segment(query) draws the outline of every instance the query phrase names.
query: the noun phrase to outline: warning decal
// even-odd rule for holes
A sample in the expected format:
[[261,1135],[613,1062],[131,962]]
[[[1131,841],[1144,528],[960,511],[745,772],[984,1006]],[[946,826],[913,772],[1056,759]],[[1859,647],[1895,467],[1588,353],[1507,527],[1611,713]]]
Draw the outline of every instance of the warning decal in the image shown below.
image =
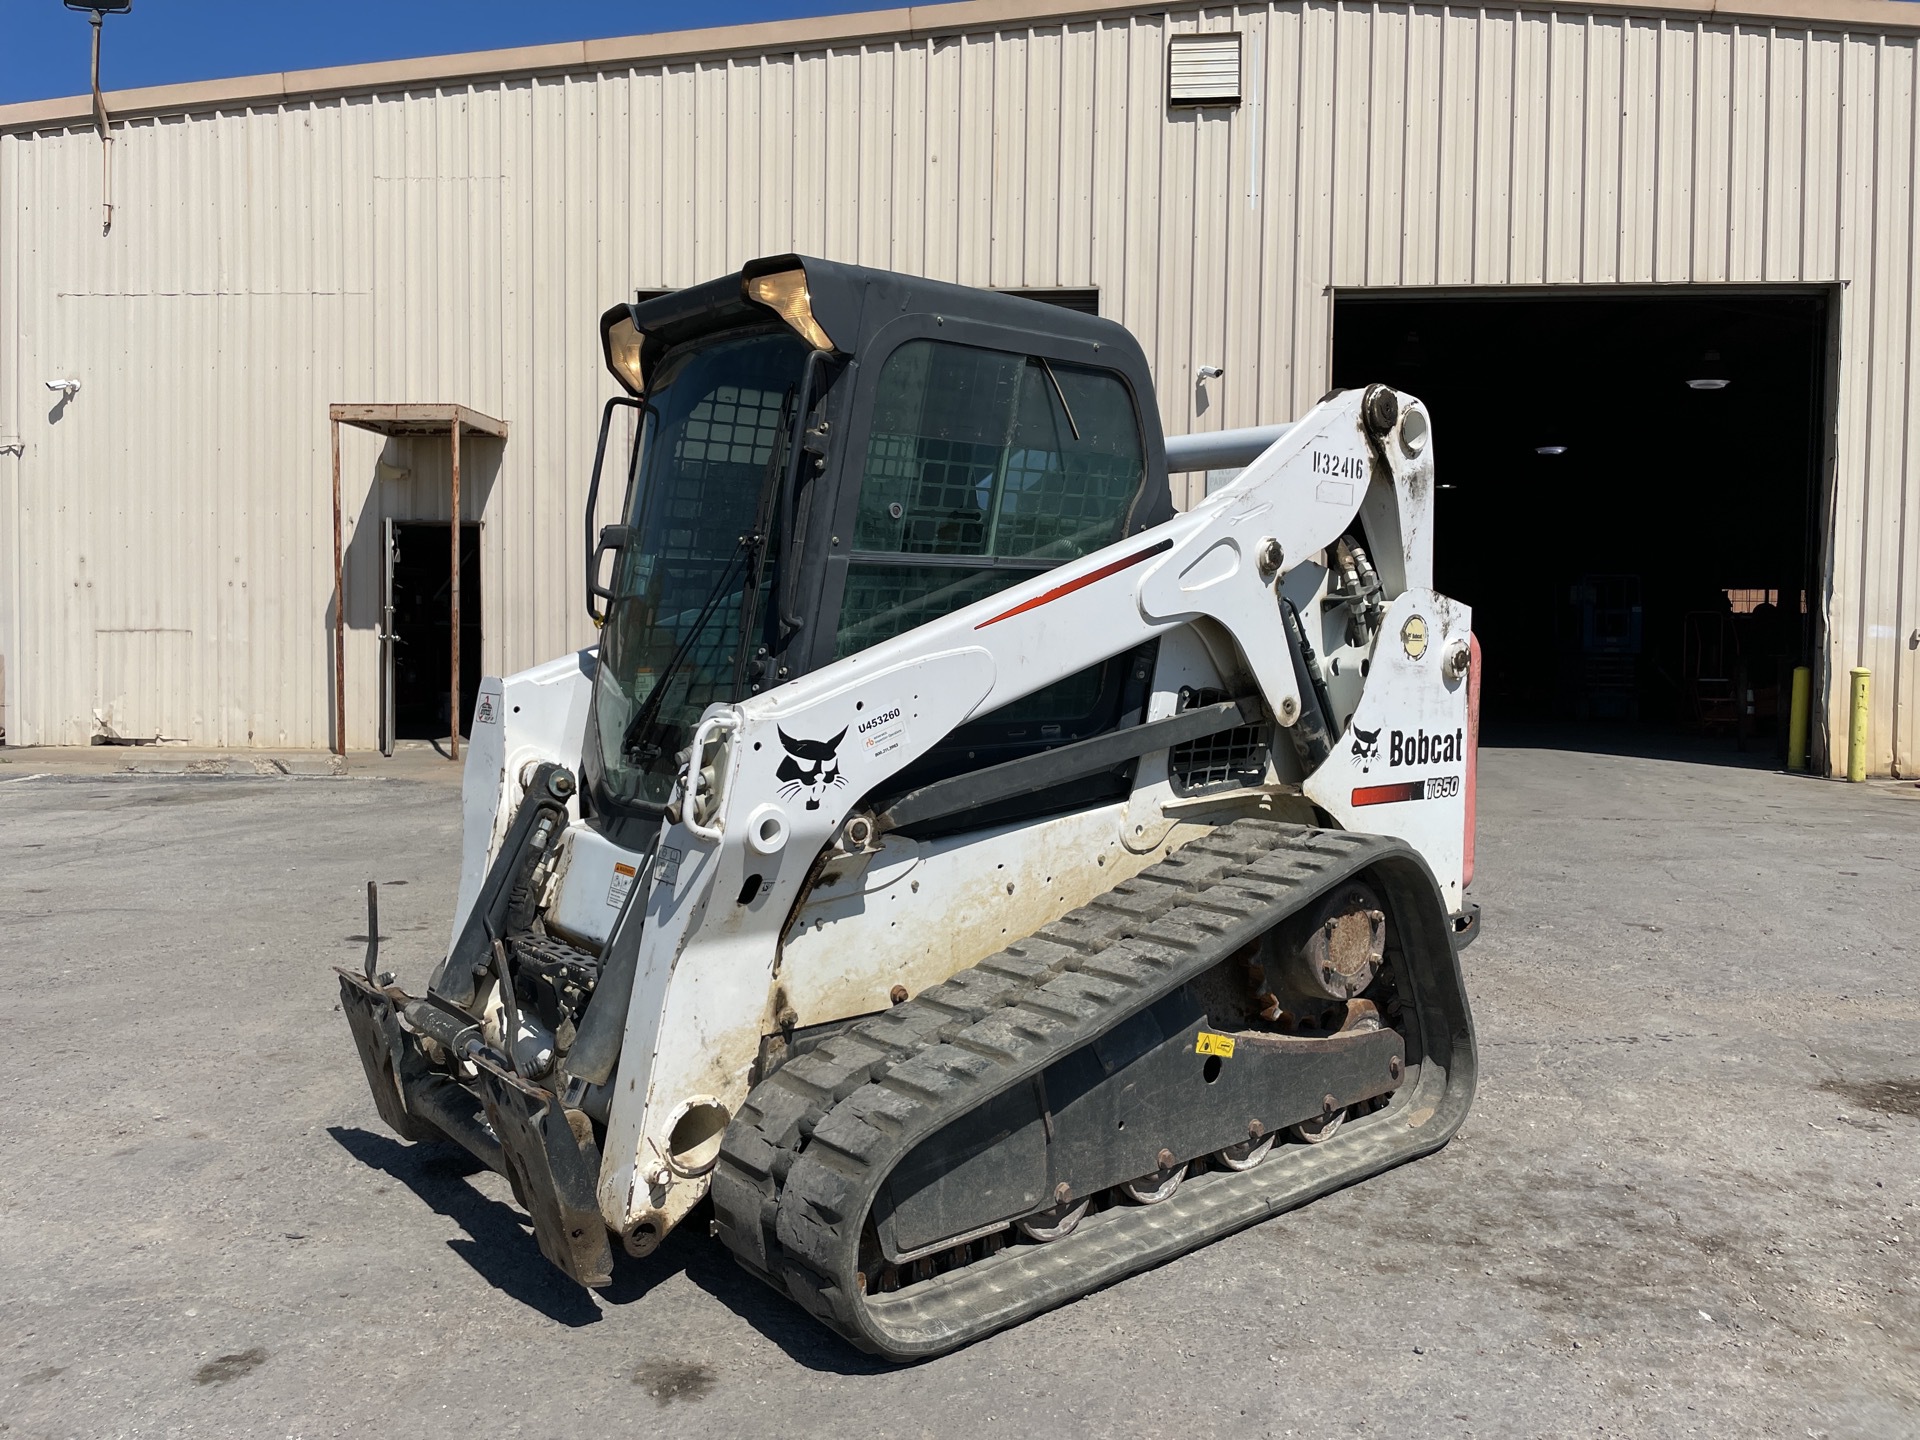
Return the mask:
[[608,906],[617,908],[623,904],[632,888],[637,872],[635,866],[624,862],[615,863],[606,902]]
[[656,855],[653,867],[653,880],[655,885],[673,886],[677,880],[678,866],[683,854],[678,848],[662,845]]
[[1197,1036],[1195,1050],[1196,1054],[1230,1058],[1234,1055],[1235,1041],[1230,1037],[1202,1031]]

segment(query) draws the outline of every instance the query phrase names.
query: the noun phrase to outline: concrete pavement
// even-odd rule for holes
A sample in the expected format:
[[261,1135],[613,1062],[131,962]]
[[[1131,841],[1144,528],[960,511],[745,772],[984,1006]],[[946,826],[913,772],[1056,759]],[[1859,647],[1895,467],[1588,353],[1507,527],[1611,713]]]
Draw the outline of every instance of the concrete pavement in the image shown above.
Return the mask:
[[344,756],[313,750],[236,750],[168,744],[10,747],[0,746],[0,783],[36,776],[77,778],[145,776],[396,779],[459,784],[461,765],[450,759],[443,742],[399,741],[392,756],[356,751]]
[[1482,1047],[1482,1087],[1466,1128],[1450,1148],[950,1356],[905,1370],[870,1363],[745,1276],[692,1224],[597,1296],[569,1287],[541,1259],[502,1182],[453,1153],[398,1143],[377,1121],[340,1015],[330,966],[361,957],[364,880],[380,879],[388,962],[416,988],[445,943],[457,867],[457,789],[431,778],[310,784],[236,775],[0,774],[0,1083],[8,1099],[0,1136],[0,1434],[9,1436],[665,1433],[819,1435],[1645,1435],[1913,1436],[1920,1429],[1920,790],[1850,786],[1735,768],[1541,749],[1483,754],[1479,880],[1486,929],[1465,959]]

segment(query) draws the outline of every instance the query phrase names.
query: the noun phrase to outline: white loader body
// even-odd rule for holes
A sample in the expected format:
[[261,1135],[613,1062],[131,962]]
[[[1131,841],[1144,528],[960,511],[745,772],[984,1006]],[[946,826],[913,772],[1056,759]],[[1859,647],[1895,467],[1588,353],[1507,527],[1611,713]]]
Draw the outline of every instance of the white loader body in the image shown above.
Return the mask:
[[[639,946],[618,1069],[589,1106],[605,1118],[598,1208],[635,1254],[652,1249],[704,1196],[723,1130],[747,1094],[765,1036],[881,1011],[1030,934],[1235,816],[1261,814],[1403,838],[1426,860],[1450,910],[1463,912],[1470,753],[1468,608],[1432,590],[1433,453],[1425,409],[1405,395],[1386,434],[1369,433],[1360,390],[1335,395],[1285,431],[1232,481],[1169,521],[737,704],[709,707],[685,758],[670,820],[651,855],[626,852],[580,821],[578,795],[540,906],[548,927],[584,946],[614,946],[631,929]],[[1169,775],[1168,749],[1144,755],[1128,798],[1071,813],[932,841],[882,833],[856,803],[968,720],[1159,636],[1146,722],[1175,717],[1185,695],[1255,693],[1283,727],[1302,714],[1301,684],[1281,628],[1283,595],[1319,638],[1334,745],[1310,774],[1277,746],[1259,783],[1183,796]],[[584,748],[595,657],[590,650],[481,686],[466,774],[464,854],[457,937],[537,764],[575,765]],[[1360,520],[1371,537],[1386,609],[1364,646],[1341,635],[1329,548]]]

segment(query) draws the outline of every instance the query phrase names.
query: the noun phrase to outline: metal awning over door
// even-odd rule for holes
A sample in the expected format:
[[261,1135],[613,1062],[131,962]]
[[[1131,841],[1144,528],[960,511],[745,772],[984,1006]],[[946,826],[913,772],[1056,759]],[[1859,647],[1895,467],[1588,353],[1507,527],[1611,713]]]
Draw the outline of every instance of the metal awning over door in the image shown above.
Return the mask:
[[[385,436],[424,437],[448,435],[451,449],[451,623],[453,640],[450,682],[451,757],[459,759],[460,701],[460,594],[461,476],[460,445],[462,431],[506,440],[508,423],[459,404],[417,403],[336,403],[328,406],[331,424],[334,569],[334,655],[335,681],[334,752],[345,755],[344,564],[339,428],[342,423]],[[382,637],[391,629],[390,617],[383,617]]]

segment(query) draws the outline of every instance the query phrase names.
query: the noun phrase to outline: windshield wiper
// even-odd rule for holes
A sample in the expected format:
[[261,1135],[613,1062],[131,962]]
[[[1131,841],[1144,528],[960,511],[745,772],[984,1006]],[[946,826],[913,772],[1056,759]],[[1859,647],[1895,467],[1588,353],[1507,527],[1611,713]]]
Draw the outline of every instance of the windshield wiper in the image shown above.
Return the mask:
[[1053,391],[1068,422],[1073,438],[1077,443],[1082,438],[1076,422],[1059,381],[1047,359],[1041,355],[1036,357],[1052,387]]
[[692,625],[657,677],[654,686],[623,732],[620,749],[623,755],[646,768],[660,754],[659,745],[642,755],[639,742],[656,720],[671,682],[703,633],[715,610],[729,592],[729,584],[741,559],[760,544],[760,536],[746,533],[741,537]]

